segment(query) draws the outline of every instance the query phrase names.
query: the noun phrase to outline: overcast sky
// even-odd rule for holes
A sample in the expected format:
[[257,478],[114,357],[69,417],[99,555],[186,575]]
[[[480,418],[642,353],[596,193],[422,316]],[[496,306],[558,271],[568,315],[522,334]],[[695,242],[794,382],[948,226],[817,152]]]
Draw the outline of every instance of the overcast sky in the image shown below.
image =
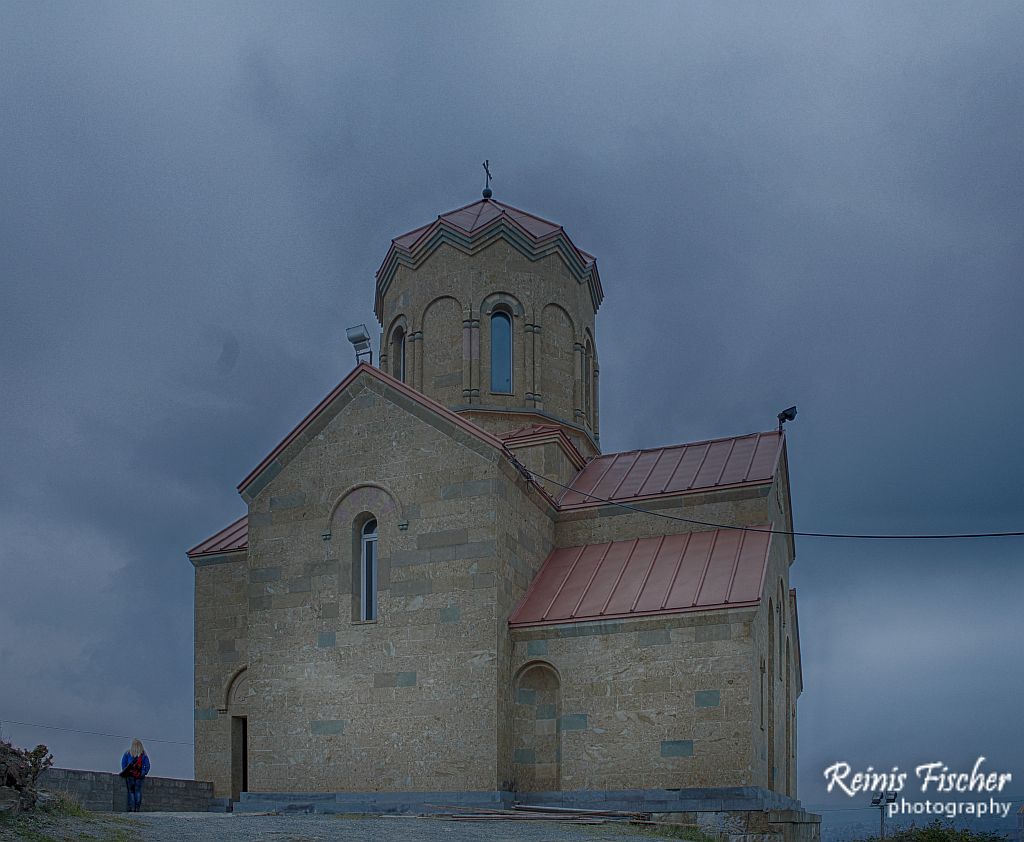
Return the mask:
[[[156,774],[191,776],[191,746],[192,732],[192,569],[183,551],[245,512],[234,486],[354,364],[343,328],[372,320],[373,277],[392,237],[480,197],[483,158],[491,159],[495,197],[563,224],[577,245],[597,255],[607,296],[598,317],[605,452],[770,429],[780,408],[799,405],[788,439],[796,528],[815,531],[948,532],[1024,529],[1021,434],[1024,291],[1024,5],[1017,3],[442,3],[420,4],[42,3],[0,1],[0,587],[0,719],[4,735],[26,745],[47,741],[63,767],[114,767],[126,740],[13,725],[20,721],[147,738]],[[1021,643],[1024,626],[1024,539],[915,543],[800,540],[796,565],[805,688],[799,707],[800,796],[820,804],[822,768],[836,759],[880,767],[986,757],[1024,786]]]

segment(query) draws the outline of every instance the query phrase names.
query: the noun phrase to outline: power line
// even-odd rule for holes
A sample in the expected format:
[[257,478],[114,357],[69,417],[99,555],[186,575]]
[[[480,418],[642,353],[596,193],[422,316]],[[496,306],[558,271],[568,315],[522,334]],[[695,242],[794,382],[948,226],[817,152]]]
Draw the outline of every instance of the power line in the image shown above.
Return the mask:
[[593,495],[531,471],[514,458],[510,457],[513,464],[523,476],[534,482],[543,481],[589,498],[594,501],[640,513],[677,521],[714,528],[789,536],[842,539],[894,540],[939,540],[1011,537],[1024,537],[1024,531],[936,534],[861,534],[794,531],[742,526],[709,522],[642,508]]
[[[79,733],[113,738],[128,739],[135,739],[130,735],[116,734],[66,727],[35,723],[22,722],[8,719],[6,720],[0,720],[0,725],[5,723],[13,725]],[[147,742],[166,743],[192,746],[194,743],[190,741],[173,740],[154,738],[140,738]]]

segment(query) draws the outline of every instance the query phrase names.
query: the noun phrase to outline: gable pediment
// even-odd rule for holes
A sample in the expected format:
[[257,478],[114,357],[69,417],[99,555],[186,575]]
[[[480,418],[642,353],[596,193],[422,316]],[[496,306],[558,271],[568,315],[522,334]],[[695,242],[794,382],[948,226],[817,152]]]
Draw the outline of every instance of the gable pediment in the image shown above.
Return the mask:
[[236,489],[248,504],[300,453],[308,442],[319,434],[341,411],[366,390],[375,393],[440,431],[457,442],[489,458],[505,450],[501,441],[468,421],[380,370],[362,362],[318,404],[241,482]]

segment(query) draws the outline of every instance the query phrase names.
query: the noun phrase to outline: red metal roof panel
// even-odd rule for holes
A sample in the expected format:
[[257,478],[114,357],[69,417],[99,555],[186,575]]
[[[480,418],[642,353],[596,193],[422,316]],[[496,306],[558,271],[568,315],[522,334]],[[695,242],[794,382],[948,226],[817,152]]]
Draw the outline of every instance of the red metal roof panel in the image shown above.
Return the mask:
[[648,450],[606,454],[591,460],[559,498],[560,509],[600,504],[604,501],[621,502],[659,496],[770,482],[773,478],[783,444],[783,435],[776,431]]
[[675,576],[675,580],[665,602],[665,606],[690,606],[697,603],[702,583],[705,578],[709,559],[718,536],[718,532],[699,532],[688,534],[689,541],[682,549],[681,560]]
[[631,554],[627,559],[626,567],[631,571],[628,576],[622,575],[615,589],[606,602],[604,613],[608,615],[623,615],[633,611],[640,593],[645,585],[664,537],[639,539],[635,541]]
[[240,550],[247,549],[247,515],[240,518],[214,535],[201,542],[187,552],[188,557],[192,557],[201,555],[218,554]]
[[658,460],[650,474],[638,491],[636,496],[643,496],[661,493],[667,486],[671,478],[677,469],[685,452],[685,448],[676,448],[657,451],[651,451],[658,454]]
[[556,549],[547,557],[532,585],[508,622],[515,627],[705,610],[754,605],[760,600],[770,541],[770,532],[735,529],[721,529]]
[[[412,249],[429,230],[442,223],[452,226],[470,235],[485,228],[499,217],[504,216],[522,229],[537,241],[564,232],[560,225],[494,199],[483,199],[441,215],[434,221],[392,239],[394,244],[405,249]],[[575,248],[584,264],[594,263],[595,258],[583,250]]]

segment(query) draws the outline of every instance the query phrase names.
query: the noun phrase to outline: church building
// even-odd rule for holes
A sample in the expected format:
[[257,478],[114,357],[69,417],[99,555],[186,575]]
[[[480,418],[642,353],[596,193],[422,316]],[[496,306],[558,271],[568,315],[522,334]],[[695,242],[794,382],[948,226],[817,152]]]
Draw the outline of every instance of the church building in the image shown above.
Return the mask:
[[507,803],[514,798],[554,804],[606,804],[671,813],[739,809],[796,811],[796,705],[802,686],[796,598],[788,577],[794,554],[785,438],[781,428],[629,452],[602,452],[596,315],[604,296],[596,259],[573,242],[561,226],[493,199],[486,197],[393,239],[376,276],[375,313],[382,329],[377,366],[361,362],[237,485],[248,514],[187,552],[195,571],[195,775],[245,805],[297,802],[321,810],[398,805]]

